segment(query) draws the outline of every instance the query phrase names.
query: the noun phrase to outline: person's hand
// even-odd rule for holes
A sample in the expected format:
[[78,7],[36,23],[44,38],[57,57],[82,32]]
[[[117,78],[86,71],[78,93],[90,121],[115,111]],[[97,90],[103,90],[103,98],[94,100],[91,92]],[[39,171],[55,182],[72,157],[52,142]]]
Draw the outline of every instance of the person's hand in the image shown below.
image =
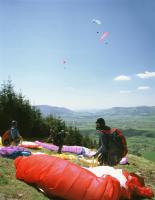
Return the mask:
[[97,158],[98,155],[97,152],[96,152],[92,154],[91,157],[92,158]]
[[96,153],[92,156],[95,158],[99,157],[98,156],[98,154]]
[[89,152],[88,157],[90,158],[94,158],[92,157],[96,156],[96,152],[94,151],[90,151],[92,152]]

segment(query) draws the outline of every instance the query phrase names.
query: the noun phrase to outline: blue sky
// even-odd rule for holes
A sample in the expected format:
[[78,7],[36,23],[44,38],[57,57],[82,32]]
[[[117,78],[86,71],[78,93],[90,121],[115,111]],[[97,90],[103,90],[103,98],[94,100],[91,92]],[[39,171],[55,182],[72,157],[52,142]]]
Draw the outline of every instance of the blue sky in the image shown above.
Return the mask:
[[[29,99],[32,105],[45,104],[55,106],[66,107],[72,109],[83,109],[106,108],[117,106],[140,106],[142,105],[155,106],[155,36],[155,0],[0,0],[0,83],[11,79],[14,85],[15,91],[22,92],[26,99]],[[101,41],[101,37],[106,31],[110,34]]]

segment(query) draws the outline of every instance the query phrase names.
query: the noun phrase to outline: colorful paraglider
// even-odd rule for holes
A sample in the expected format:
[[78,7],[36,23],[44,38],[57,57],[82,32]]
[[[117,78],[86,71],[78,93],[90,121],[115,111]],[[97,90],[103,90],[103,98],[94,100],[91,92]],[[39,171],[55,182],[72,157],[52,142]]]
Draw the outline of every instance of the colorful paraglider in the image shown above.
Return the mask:
[[14,162],[16,170],[16,179],[22,180],[39,188],[46,194],[49,196],[57,196],[67,200],[104,200],[120,200],[125,199],[127,200],[143,198],[151,198],[154,196],[153,191],[150,187],[145,186],[144,179],[141,177],[133,173],[130,173],[126,171],[110,167],[106,167],[102,166],[93,168],[84,168],[78,165],[67,160],[62,159],[57,157],[45,155],[32,155],[27,157],[23,156],[16,158]]
[[104,41],[104,40],[109,34],[109,32],[104,32],[100,38],[100,42]]
[[110,200],[114,200],[119,199],[121,191],[120,183],[116,179],[111,176],[102,177],[98,177],[94,174],[86,169],[83,168],[67,160],[61,159],[57,157],[44,155],[31,155],[33,156],[25,157],[20,157],[16,158],[15,162],[14,162],[16,170],[16,178],[24,181],[30,184],[33,184],[42,190],[46,194],[49,196],[56,196],[61,197],[67,200],[91,200],[89,199],[98,200],[104,200],[102,199]]

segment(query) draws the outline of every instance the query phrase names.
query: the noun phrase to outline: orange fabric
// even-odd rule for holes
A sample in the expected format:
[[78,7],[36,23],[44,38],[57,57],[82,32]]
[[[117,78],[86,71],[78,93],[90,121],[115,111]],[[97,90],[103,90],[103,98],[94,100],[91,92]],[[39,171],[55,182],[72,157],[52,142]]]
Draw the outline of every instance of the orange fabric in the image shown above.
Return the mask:
[[110,176],[102,177],[97,177],[92,173],[85,169],[71,162],[56,157],[45,155],[34,155],[27,157],[20,157],[16,158],[14,162],[16,169],[16,178],[35,185],[40,188],[44,190],[47,194],[51,196],[53,195],[61,197],[68,200],[119,200],[120,194],[121,189],[118,180]]
[[37,144],[25,144],[22,143],[18,145],[25,148],[36,149],[41,149],[41,147]]

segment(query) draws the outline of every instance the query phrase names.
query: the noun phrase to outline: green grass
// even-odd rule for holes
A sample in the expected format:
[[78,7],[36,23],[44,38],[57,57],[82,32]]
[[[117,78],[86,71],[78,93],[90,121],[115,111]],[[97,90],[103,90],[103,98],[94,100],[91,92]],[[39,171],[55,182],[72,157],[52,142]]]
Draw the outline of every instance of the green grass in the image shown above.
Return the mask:
[[127,141],[129,153],[133,154],[134,155],[138,155],[142,157],[146,157],[144,158],[148,159],[152,161],[155,161],[155,153],[154,155],[155,149],[155,139],[153,138],[151,138],[143,136],[134,136],[136,137],[132,136],[134,137],[127,137]]
[[154,162],[155,162],[155,151],[153,152],[147,152],[143,153],[143,157]]

